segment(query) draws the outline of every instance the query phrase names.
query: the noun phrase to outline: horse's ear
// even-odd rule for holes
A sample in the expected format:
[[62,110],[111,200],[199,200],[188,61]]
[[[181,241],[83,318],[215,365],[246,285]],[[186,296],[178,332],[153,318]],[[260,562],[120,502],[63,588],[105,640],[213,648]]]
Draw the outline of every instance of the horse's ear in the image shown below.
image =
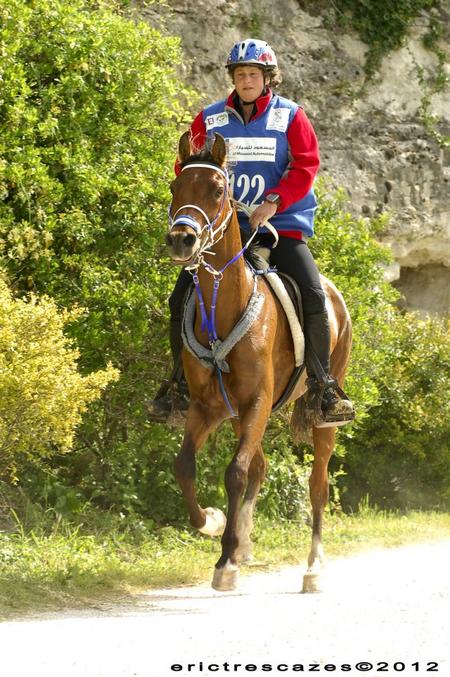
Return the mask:
[[178,158],[181,164],[190,157],[191,153],[190,131],[186,131],[180,138],[178,146]]
[[224,137],[218,133],[215,133],[215,139],[211,151],[212,160],[220,166],[222,166],[225,164],[226,154],[226,145]]

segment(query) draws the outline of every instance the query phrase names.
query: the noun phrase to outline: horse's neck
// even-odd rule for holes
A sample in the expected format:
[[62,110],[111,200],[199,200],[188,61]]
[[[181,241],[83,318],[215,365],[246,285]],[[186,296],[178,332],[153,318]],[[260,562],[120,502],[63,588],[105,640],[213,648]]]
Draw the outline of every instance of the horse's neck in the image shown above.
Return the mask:
[[[242,255],[225,269],[218,290],[215,313],[216,319],[216,329],[219,336],[224,340],[244,311],[253,290],[253,281]],[[224,236],[212,249],[216,254],[212,256],[206,256],[208,262],[218,271],[223,269],[226,265],[242,248],[239,224],[235,211]],[[210,314],[213,289],[214,275],[201,268],[198,274],[207,313]]]

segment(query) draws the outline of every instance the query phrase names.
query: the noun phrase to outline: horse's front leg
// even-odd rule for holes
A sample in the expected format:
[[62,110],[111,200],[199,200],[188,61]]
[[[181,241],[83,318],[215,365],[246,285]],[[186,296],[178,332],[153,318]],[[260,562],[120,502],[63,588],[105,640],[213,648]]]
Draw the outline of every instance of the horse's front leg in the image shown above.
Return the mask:
[[258,495],[266,473],[267,462],[264,456],[262,445],[259,444],[250,464],[248,474],[248,482],[243,501],[239,511],[237,526],[238,546],[235,553],[236,559],[238,563],[245,563],[251,561],[252,557],[252,543],[250,538],[253,527],[253,515]]
[[309,482],[310,486],[310,498],[312,506],[312,544],[308,559],[308,568],[303,578],[303,592],[317,592],[321,590],[321,574],[323,563],[322,532],[323,513],[328,501],[329,495],[328,464],[335,445],[336,429],[332,428],[313,429],[314,459],[312,471]]
[[[237,583],[239,550],[240,540],[249,542],[249,534],[254,503],[264,474],[265,463],[260,460],[253,462],[256,455],[262,454],[261,442],[270,412],[271,400],[267,397],[261,397],[254,404],[246,409],[244,413],[240,412],[240,427],[241,431],[237,449],[235,454],[225,473],[225,485],[228,497],[228,507],[226,528],[222,537],[222,555],[216,564],[212,584],[213,589],[227,591],[235,589]],[[247,501],[241,506],[242,499],[247,486],[248,490],[246,495]],[[247,522],[243,528],[242,519]]]
[[192,403],[188,411],[183,442],[180,451],[175,460],[174,467],[176,479],[181,489],[188,512],[191,525],[206,534],[213,536],[221,535],[225,528],[226,518],[221,510],[214,508],[202,509],[198,502],[195,488],[196,468],[196,454],[209,435],[220,423],[222,419],[213,419],[200,404]]

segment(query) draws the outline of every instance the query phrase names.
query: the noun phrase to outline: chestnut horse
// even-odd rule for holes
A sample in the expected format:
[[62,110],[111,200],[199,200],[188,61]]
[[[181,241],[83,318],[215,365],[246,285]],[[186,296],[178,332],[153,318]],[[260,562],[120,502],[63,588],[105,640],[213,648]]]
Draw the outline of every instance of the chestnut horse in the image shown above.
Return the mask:
[[[282,395],[295,367],[292,338],[286,315],[263,276],[258,276],[256,284],[264,299],[257,319],[226,357],[230,372],[222,374],[205,366],[189,351],[183,348],[182,360],[190,396],[182,446],[175,462],[175,474],[182,491],[192,526],[209,535],[222,535],[222,554],[215,566],[212,587],[218,590],[233,590],[236,586],[239,563],[249,559],[251,547],[250,536],[254,506],[265,475],[266,463],[261,442],[273,405]],[[229,194],[225,140],[217,134],[210,149],[192,155],[189,135],[187,131],[180,139],[178,151],[182,170],[171,185],[173,198],[169,213],[168,251],[173,263],[184,266],[195,274],[197,285],[194,331],[197,341],[207,348],[210,341],[202,329],[202,317],[215,315],[216,336],[225,339],[242,316],[253,293],[255,281],[253,273],[239,254],[242,249],[239,222]],[[195,491],[196,455],[210,434],[226,419],[231,420],[238,443],[232,459],[225,472],[225,484],[228,497],[227,517],[218,509],[200,507]],[[310,481],[310,495],[313,516],[311,548],[303,584],[303,591],[320,590],[319,575],[322,565],[321,533],[323,512],[328,499],[328,463],[334,447],[336,427],[312,428],[314,459]],[[331,371],[342,387],[351,347],[351,321],[342,296],[328,280],[322,278],[327,300],[331,334]],[[306,390],[304,374],[289,398],[289,402],[299,399]]]

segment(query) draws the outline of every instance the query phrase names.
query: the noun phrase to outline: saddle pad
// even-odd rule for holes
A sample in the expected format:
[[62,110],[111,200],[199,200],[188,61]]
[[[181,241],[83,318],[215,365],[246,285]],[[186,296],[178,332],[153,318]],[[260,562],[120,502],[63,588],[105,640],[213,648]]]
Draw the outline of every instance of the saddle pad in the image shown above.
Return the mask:
[[[265,272],[264,276],[270,285],[274,293],[280,302],[286,314],[289,324],[293,340],[295,361],[296,368],[300,366],[304,363],[305,342],[302,328],[293,302],[280,276],[274,272]],[[285,276],[292,285],[293,281],[289,276]]]

